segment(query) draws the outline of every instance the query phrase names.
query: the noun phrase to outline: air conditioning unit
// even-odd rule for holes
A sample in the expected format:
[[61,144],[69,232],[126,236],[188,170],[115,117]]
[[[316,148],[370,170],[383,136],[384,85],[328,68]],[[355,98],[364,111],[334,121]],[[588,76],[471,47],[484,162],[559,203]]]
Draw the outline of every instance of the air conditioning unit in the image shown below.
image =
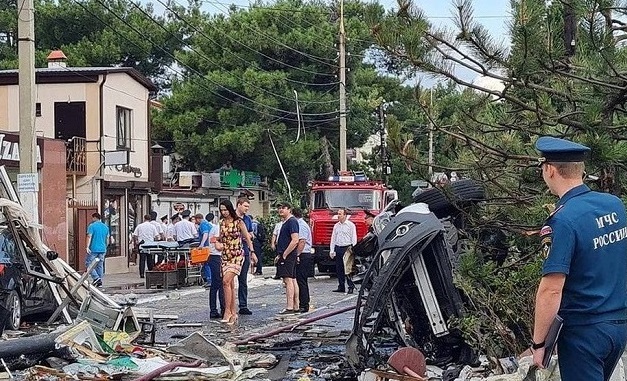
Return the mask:
[[220,188],[220,173],[216,172],[216,173],[211,172],[213,173],[203,173],[202,176],[202,187],[205,188]]
[[182,171],[179,174],[179,187],[200,187],[202,184],[202,175],[200,172]]
[[163,163],[162,172],[165,174],[169,174],[172,170],[171,165],[172,161],[170,156],[168,155],[166,155],[162,157]]

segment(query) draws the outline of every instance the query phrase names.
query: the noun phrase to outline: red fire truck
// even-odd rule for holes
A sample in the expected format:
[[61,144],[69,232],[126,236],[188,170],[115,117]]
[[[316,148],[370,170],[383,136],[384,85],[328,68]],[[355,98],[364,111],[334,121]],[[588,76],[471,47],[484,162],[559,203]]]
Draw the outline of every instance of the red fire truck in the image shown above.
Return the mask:
[[314,255],[314,261],[317,265],[319,272],[335,273],[335,262],[329,256],[330,248],[329,248],[333,227],[338,221],[337,212],[338,208],[345,208],[351,221],[356,225],[358,240],[367,234],[367,227],[365,223],[365,209],[377,215],[390,202],[398,198],[397,192],[386,187],[382,182],[368,180],[364,174],[356,173],[345,174],[329,177],[328,181],[315,181],[311,183],[309,198],[309,215],[313,241]]

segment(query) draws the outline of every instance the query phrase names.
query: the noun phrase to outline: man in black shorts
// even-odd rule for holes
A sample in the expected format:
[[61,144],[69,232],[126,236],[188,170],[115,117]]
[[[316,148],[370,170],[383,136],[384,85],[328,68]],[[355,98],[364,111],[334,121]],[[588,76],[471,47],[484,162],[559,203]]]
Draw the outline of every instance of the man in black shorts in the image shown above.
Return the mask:
[[298,288],[295,269],[297,257],[297,247],[299,240],[299,225],[297,219],[292,215],[291,211],[292,207],[289,203],[284,202],[279,205],[278,211],[283,223],[280,230],[277,241],[277,256],[274,261],[277,267],[277,276],[283,279],[286,286],[286,296],[287,302],[286,309],[278,314],[289,314],[298,313],[298,306],[294,305],[295,295],[298,295]]

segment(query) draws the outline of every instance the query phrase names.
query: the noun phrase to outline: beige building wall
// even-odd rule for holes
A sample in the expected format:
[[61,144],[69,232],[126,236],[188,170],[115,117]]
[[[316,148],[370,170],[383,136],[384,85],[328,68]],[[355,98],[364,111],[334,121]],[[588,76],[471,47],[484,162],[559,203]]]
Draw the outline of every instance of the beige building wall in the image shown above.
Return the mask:
[[118,106],[132,110],[131,141],[131,146],[129,162],[130,166],[137,168],[141,171],[141,175],[134,173],[125,172],[119,167],[105,166],[105,175],[107,180],[116,181],[148,181],[148,168],[149,142],[148,129],[144,127],[148,125],[148,115],[147,104],[149,97],[148,90],[125,73],[108,74],[104,89],[104,127],[103,146],[105,151],[117,151],[116,143],[117,141],[116,110]]
[[8,120],[9,116],[9,99],[8,94],[9,96],[8,86],[0,86],[0,130],[8,131],[9,124]]
[[[149,146],[148,125],[148,108],[149,91],[126,73],[109,73],[105,75],[101,74],[96,83],[80,83],[38,84],[36,91],[36,102],[41,103],[41,116],[36,118],[35,126],[38,136],[54,138],[54,128],[55,124],[54,107],[55,102],[85,102],[86,121],[87,159],[86,175],[67,179],[67,195],[79,201],[93,201],[102,211],[100,187],[101,181],[148,181]],[[121,106],[132,110],[131,146],[129,166],[137,168],[141,174],[126,171],[120,167],[105,167],[103,152],[116,150],[116,106]],[[0,86],[0,130],[11,131],[19,131],[18,85]],[[107,273],[128,272],[128,259],[124,249],[122,257],[106,258]],[[125,215],[127,211],[127,202],[119,206],[121,215]],[[102,120],[103,130],[101,134],[101,111],[100,107],[101,91],[103,100],[102,111]],[[126,218],[122,226],[122,235],[127,229]]]

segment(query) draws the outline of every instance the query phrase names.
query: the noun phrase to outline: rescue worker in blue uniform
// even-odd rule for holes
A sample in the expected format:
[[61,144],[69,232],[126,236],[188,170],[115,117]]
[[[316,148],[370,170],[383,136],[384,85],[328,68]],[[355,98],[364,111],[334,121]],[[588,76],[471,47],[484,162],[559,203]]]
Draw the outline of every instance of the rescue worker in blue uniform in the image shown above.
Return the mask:
[[551,137],[540,137],[536,143],[536,148],[541,154],[540,163],[543,179],[552,193],[560,198],[553,212],[548,218],[540,233],[544,260],[541,279],[536,296],[532,351],[534,363],[541,368],[547,332],[556,314],[563,318],[564,324],[557,342],[557,350],[561,379],[565,381],[600,381],[609,379],[625,347],[627,335],[627,215],[622,201],[613,195],[591,191],[589,187],[583,183],[584,161],[590,149],[585,146],[565,140]]

